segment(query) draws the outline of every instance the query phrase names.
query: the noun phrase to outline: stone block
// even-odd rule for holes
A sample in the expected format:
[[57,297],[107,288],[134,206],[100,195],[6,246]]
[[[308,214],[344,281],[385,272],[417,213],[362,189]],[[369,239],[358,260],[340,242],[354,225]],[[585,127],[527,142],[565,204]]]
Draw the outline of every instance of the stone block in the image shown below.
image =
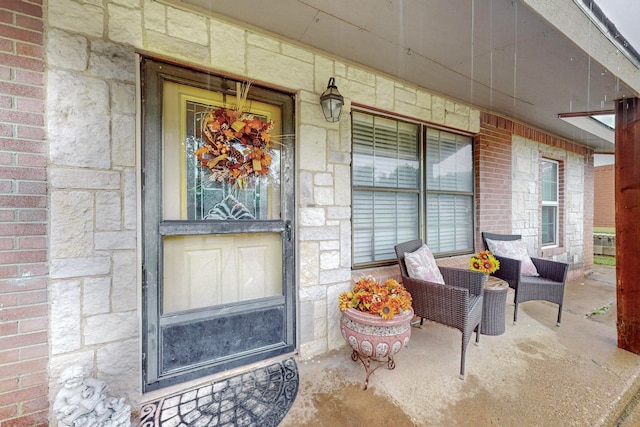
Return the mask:
[[326,209],[327,215],[326,215],[328,219],[338,219],[336,220],[351,219],[351,207],[328,207]]
[[394,96],[396,101],[400,101],[406,104],[417,106],[417,95],[415,89],[402,86],[401,87],[395,86],[394,91]]
[[124,166],[135,167],[136,157],[135,116],[112,114],[111,133],[112,138],[111,151],[111,157],[113,166]]
[[66,353],[80,349],[82,344],[81,327],[81,282],[78,280],[71,280],[67,281],[59,281],[51,283],[49,287],[50,315],[50,332],[49,336],[51,347],[51,354],[59,354]]
[[469,119],[468,115],[466,115],[450,111],[445,111],[445,125],[457,129],[464,130],[468,130],[469,126]]
[[299,181],[298,185],[299,191],[299,206],[303,207],[308,206],[314,206],[313,199],[313,173],[305,171],[299,171]]
[[319,246],[317,242],[301,242],[299,246],[300,248],[300,286],[304,287],[307,286],[314,286],[318,284],[319,258]]
[[335,181],[341,184],[335,187],[334,204],[338,206],[351,206],[351,169],[349,165],[334,165],[334,177]]
[[144,29],[151,30],[160,33],[167,33],[166,22],[166,7],[154,0],[144,0]]
[[97,378],[106,382],[109,388],[109,396],[125,397],[128,402],[137,402],[140,396],[138,391],[140,379],[142,375],[140,362],[141,358],[140,347],[138,339],[133,339],[119,342],[109,343],[98,350],[96,359],[97,363]]
[[[325,129],[327,132],[338,126],[338,123],[330,123],[326,121],[320,105],[319,104],[319,95],[308,101],[299,100],[298,105],[298,110],[301,124],[306,124],[311,125]],[[344,108],[341,117],[345,116]],[[327,139],[327,146],[329,143]]]
[[131,168],[125,170],[123,174],[124,176],[124,227],[129,230],[136,228],[137,222],[137,173],[135,169]]
[[[327,318],[324,316],[320,317],[316,317],[314,320],[314,324],[313,328],[314,334],[314,339],[318,339],[325,338],[327,335],[328,330],[327,325],[328,325]],[[321,302],[320,305],[325,306],[324,302]]]
[[49,172],[49,180],[51,187],[65,189],[88,189],[115,190],[120,188],[120,172],[83,169],[67,168],[50,167]]
[[322,354],[326,353],[328,350],[326,337],[321,339],[315,340],[311,342],[305,343],[300,345],[300,357],[303,359],[310,358]]
[[113,254],[113,264],[111,302],[112,311],[117,312],[135,310],[138,305],[138,267],[136,253],[133,249],[132,251],[118,251]]
[[395,92],[395,86],[393,80],[380,76],[376,76],[376,107],[389,110],[394,110]]
[[110,79],[123,81],[133,83],[135,82],[135,71],[137,63],[134,50],[130,47],[101,41],[94,41],[91,45],[91,51],[89,63],[89,69],[92,75],[105,79]]
[[178,39],[149,29],[145,34],[146,48],[153,51],[178,59],[182,59],[196,63],[210,65],[210,47],[191,42],[187,40]]
[[72,365],[81,365],[91,372],[94,370],[94,359],[95,357],[94,350],[87,350],[83,351],[59,355],[52,355],[49,359],[48,371],[50,382],[50,391],[57,390],[61,387],[56,381],[59,378],[63,371]]
[[433,122],[439,124],[445,124],[445,101],[443,98],[433,95],[431,103],[431,117]]
[[179,39],[205,46],[209,45],[208,19],[203,16],[190,12],[171,7],[167,7],[167,31],[168,35]]
[[111,259],[108,257],[86,257],[84,258],[73,258],[51,259],[50,264],[50,278],[55,279],[70,278],[88,276],[96,276],[109,274],[111,270]]
[[326,287],[321,285],[314,286],[304,287],[300,288],[299,293],[299,297],[300,301],[315,301],[324,299],[326,296]]
[[247,48],[247,54],[246,59],[247,71],[254,79],[262,80],[288,88],[313,90],[314,84],[313,77],[314,73],[312,64],[274,52],[265,47],[255,46],[250,44]]
[[314,184],[320,186],[333,186],[334,182],[333,181],[333,175],[329,173],[317,173],[315,174],[314,175]]
[[80,33],[95,37],[99,37],[103,36],[104,24],[104,9],[98,6],[86,3],[81,3],[71,0],[49,0],[47,3],[47,15],[48,23],[51,27],[69,30],[75,33]]
[[78,35],[73,35],[60,30],[54,29],[48,32],[47,41],[47,60],[50,67],[56,67],[80,71],[86,70],[88,65],[88,43],[85,37]]
[[300,337],[301,343],[311,342],[315,338],[314,329],[314,310],[313,303],[309,301],[305,301],[300,303]]
[[326,240],[319,242],[320,248],[321,251],[338,250],[340,247],[339,241],[331,240]]
[[111,41],[132,45],[138,47],[142,47],[143,43],[142,26],[142,11],[138,9],[134,9],[114,4],[107,5],[108,18],[108,36]]
[[[126,83],[116,82],[112,82],[110,85],[111,101],[111,110],[112,114],[132,115],[136,115],[136,92],[135,85]],[[135,126],[132,132],[135,141]]]
[[326,171],[326,130],[320,127],[302,124],[300,128],[299,140],[300,168],[309,171],[317,171],[322,172]]
[[325,223],[325,210],[322,208],[299,208],[300,226],[323,226]]
[[64,71],[50,71],[48,75],[47,88],[47,104],[56,106],[48,110],[47,117],[50,148],[50,160],[52,164],[109,169],[110,165],[109,92],[107,84],[103,81]]
[[[364,84],[358,81],[352,80],[347,80],[340,86],[338,86],[339,90],[344,97],[349,99],[350,101],[368,105],[375,105],[376,99],[376,88],[370,85]],[[344,109],[342,114],[345,114]]]
[[313,91],[315,96],[319,99],[319,95],[323,93],[326,89],[330,77],[334,76],[334,61],[324,56],[320,55],[315,55],[314,78],[314,87]]
[[210,20],[210,52],[211,62],[217,68],[240,74],[245,74],[246,70],[245,58],[246,46],[246,34],[245,30],[236,26],[217,20]]
[[366,71],[361,68],[352,66],[347,66],[347,77],[349,80],[353,80],[366,85],[374,87],[376,84],[376,74]]
[[314,187],[314,203],[321,206],[328,206],[334,204],[334,189],[331,187]]
[[251,32],[247,32],[247,43],[250,45],[255,46],[261,49],[270,51],[274,53],[280,53],[281,49],[281,42],[271,37],[266,36],[262,34],[249,31]]
[[311,241],[334,240],[338,240],[339,236],[339,227],[300,227],[299,233],[300,237],[300,241]]
[[281,52],[286,55],[306,62],[313,63],[314,61],[314,54],[310,50],[301,48],[287,43],[281,43]]
[[320,266],[321,270],[326,270],[335,269],[340,267],[340,251],[330,251],[321,253],[320,258]]
[[83,257],[91,255],[93,250],[93,235],[94,221],[93,196],[90,192],[72,191],[59,191],[51,193],[51,214],[50,255],[52,259],[59,258],[66,258]]
[[91,345],[111,342],[126,339],[135,338],[139,336],[139,330],[137,316],[135,311],[127,312],[103,314],[85,318],[85,325],[83,331],[85,345]]
[[111,250],[132,249],[136,249],[136,233],[133,231],[108,231],[104,232],[97,232],[94,234],[95,246],[95,250]]
[[83,314],[87,316],[108,313],[110,310],[111,279],[107,277],[103,277],[99,278],[88,278],[84,280],[82,307]]
[[351,268],[341,268],[339,269],[324,271],[320,271],[319,283],[323,285],[333,284],[352,280],[351,279]]
[[119,192],[103,192],[105,191],[96,193],[95,198],[95,202],[96,208],[95,212],[96,224],[96,229],[104,231],[107,230],[111,231],[120,230],[121,226],[122,213],[121,202],[121,196]]

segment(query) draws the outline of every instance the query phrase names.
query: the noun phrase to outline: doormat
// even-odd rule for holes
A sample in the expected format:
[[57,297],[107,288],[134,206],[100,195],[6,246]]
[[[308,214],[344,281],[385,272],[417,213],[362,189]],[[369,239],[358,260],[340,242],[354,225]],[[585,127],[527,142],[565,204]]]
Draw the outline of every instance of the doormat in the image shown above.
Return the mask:
[[265,427],[276,426],[280,423],[291,407],[297,394],[299,383],[297,363],[291,358],[271,365],[161,399],[143,406],[140,413],[140,427],[185,427],[248,426]]

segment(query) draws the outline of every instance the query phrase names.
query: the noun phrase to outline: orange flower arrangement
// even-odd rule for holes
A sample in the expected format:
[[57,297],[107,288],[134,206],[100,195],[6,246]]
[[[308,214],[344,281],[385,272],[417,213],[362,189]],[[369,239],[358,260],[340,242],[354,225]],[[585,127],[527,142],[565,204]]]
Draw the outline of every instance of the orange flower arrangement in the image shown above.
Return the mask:
[[195,155],[202,167],[208,170],[212,181],[225,182],[232,184],[237,183],[241,189],[248,179],[267,175],[272,160],[270,131],[273,126],[273,121],[263,122],[260,118],[242,113],[237,110],[226,108],[219,108],[207,115],[203,121],[201,128],[201,135],[204,141],[203,145],[195,151]]
[[362,312],[379,315],[384,319],[390,319],[403,311],[411,309],[412,297],[408,291],[394,279],[389,279],[382,285],[371,276],[362,276],[356,283],[353,290],[342,293],[339,297],[339,307],[342,312],[349,308],[353,308]]
[[488,275],[498,270],[500,266],[499,262],[489,250],[484,250],[479,252],[475,255],[470,258],[469,265],[471,270],[476,271],[482,272]]

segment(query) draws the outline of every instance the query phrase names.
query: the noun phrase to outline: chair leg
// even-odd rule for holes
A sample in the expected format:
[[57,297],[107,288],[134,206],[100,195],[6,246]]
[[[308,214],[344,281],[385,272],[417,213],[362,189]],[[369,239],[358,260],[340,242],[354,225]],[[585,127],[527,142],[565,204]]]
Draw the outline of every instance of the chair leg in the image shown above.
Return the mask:
[[557,324],[558,328],[560,326],[562,311],[562,304],[560,304],[559,306],[558,313]]
[[518,303],[515,303],[514,313],[514,317],[513,324],[516,324],[517,320],[518,307]]
[[475,345],[478,346],[479,346],[480,331],[481,325],[480,323],[476,328],[475,330],[476,336]]
[[463,333],[462,344],[461,358],[460,379],[464,381],[465,366],[466,350],[466,346],[464,334]]

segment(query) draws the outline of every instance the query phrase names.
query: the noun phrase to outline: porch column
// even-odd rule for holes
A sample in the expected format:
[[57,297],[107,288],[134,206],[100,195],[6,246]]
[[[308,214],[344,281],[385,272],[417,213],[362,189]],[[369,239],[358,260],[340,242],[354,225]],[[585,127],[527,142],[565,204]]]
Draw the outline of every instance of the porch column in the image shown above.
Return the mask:
[[640,216],[640,98],[616,100],[615,141],[615,182],[616,252],[618,347],[640,355],[640,284]]

